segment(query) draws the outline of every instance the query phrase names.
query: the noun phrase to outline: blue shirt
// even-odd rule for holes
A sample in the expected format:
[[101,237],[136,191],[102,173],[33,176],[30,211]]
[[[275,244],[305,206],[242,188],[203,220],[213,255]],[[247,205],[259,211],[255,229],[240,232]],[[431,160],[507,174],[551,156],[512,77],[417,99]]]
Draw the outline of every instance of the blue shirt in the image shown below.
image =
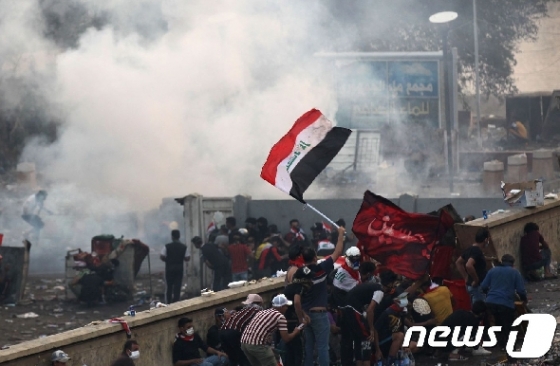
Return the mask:
[[501,305],[511,308],[515,308],[516,292],[522,300],[526,300],[526,292],[523,279],[520,273],[510,265],[502,265],[504,266],[492,268],[487,274],[484,280],[480,286],[482,291],[489,290],[486,298],[486,302],[489,303]]
[[328,304],[327,281],[327,277],[334,269],[334,263],[332,257],[329,257],[319,264],[313,264],[307,266],[316,273],[312,279],[313,283],[309,291],[305,292],[301,299],[302,307],[305,312],[308,312],[311,308],[322,307],[326,308]]

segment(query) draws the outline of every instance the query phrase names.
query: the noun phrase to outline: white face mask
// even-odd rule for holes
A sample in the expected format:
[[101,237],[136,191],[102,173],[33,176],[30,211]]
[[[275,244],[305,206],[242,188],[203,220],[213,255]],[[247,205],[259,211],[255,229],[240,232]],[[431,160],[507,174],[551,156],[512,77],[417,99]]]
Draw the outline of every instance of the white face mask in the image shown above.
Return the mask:
[[186,331],[186,335],[190,336],[194,334],[194,328],[188,328]]
[[140,355],[140,351],[136,350],[137,351],[132,351],[130,355],[130,358],[134,360],[138,359]]

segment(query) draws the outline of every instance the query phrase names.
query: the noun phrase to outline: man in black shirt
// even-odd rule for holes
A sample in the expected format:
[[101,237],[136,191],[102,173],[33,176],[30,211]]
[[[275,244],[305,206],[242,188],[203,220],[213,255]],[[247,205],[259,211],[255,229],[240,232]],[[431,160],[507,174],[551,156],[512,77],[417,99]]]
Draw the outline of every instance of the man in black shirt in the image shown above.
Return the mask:
[[[227,364],[228,360],[226,354],[211,347],[204,343],[198,334],[199,333],[195,333],[192,320],[188,318],[181,318],[178,322],[179,332],[176,336],[172,351],[173,366],[186,366],[190,365],[205,366],[223,366]],[[200,348],[208,355],[212,355],[205,358],[200,358]]]
[[[343,366],[352,365],[355,358],[357,366],[368,363],[371,357],[371,344],[374,340],[375,329],[374,326],[378,306],[380,305],[386,293],[388,293],[393,289],[397,276],[391,271],[386,271],[381,274],[381,285],[370,282],[357,285],[346,294],[346,306],[342,307],[341,336],[341,361]],[[367,319],[362,315],[366,306]]]
[[[393,304],[382,313],[375,323],[375,331],[376,357],[377,361],[383,359],[387,359],[387,364],[390,365],[395,361],[398,351],[401,350],[404,340],[404,322],[407,312],[408,299],[405,294],[395,299]],[[411,348],[416,346],[411,341]]]
[[193,245],[198,249],[200,249],[205,260],[207,266],[214,271],[213,291],[220,291],[226,288],[227,284],[227,280],[231,277],[231,269],[229,260],[215,244],[209,243],[203,244],[201,237],[195,236],[192,240]]
[[[288,300],[295,302],[295,295],[303,296],[305,292],[309,290],[313,284],[312,279],[314,277],[315,273],[305,266],[298,269],[294,274],[291,283],[287,284],[284,290],[284,294]],[[284,344],[285,355],[281,358],[285,366],[302,366],[304,359],[304,348],[303,337],[301,334],[297,334],[290,342]],[[292,333],[295,328],[300,324],[294,306],[290,306],[284,315],[287,320],[288,333]]]
[[226,320],[229,316],[229,311],[225,308],[219,308],[215,310],[215,324],[210,327],[207,332],[207,338],[206,336],[208,346],[220,351],[224,351],[222,347],[220,335],[220,329]]
[[480,285],[485,277],[487,272],[486,267],[486,260],[482,250],[487,247],[491,239],[489,230],[486,228],[480,228],[476,234],[475,239],[475,243],[469,248],[463,252],[462,256],[458,258],[456,262],[457,268],[465,280],[467,285],[467,289],[471,297],[472,304],[477,301],[485,301],[485,296],[480,289]]
[[190,261],[190,254],[187,249],[187,246],[179,241],[180,237],[180,230],[172,230],[171,234],[172,242],[165,245],[162,250],[160,257],[165,264],[166,300],[168,304],[179,301],[184,271],[183,263]]

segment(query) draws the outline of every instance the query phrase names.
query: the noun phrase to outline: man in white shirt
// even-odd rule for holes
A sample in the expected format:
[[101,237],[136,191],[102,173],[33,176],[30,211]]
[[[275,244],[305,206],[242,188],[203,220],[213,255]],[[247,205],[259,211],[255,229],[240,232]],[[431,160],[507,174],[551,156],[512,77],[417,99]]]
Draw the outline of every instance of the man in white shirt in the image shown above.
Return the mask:
[[[39,215],[43,209],[48,213],[51,214],[53,213],[43,207],[45,201],[47,197],[47,191],[41,190],[27,198],[23,206],[23,212],[22,219],[32,226],[32,231],[34,235],[34,239],[38,240],[40,230],[45,226],[42,220]],[[31,232],[26,232],[26,238],[30,233]]]

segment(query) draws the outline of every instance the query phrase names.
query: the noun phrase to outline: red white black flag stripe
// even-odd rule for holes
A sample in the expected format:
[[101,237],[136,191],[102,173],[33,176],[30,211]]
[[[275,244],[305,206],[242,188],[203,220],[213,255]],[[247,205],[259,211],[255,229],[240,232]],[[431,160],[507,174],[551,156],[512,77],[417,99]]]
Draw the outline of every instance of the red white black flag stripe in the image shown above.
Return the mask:
[[351,130],[334,126],[320,111],[313,109],[299,118],[290,130],[271,150],[267,160],[262,169],[261,176],[266,181],[305,204],[303,194],[314,180],[333,159],[344,145],[351,134]]

